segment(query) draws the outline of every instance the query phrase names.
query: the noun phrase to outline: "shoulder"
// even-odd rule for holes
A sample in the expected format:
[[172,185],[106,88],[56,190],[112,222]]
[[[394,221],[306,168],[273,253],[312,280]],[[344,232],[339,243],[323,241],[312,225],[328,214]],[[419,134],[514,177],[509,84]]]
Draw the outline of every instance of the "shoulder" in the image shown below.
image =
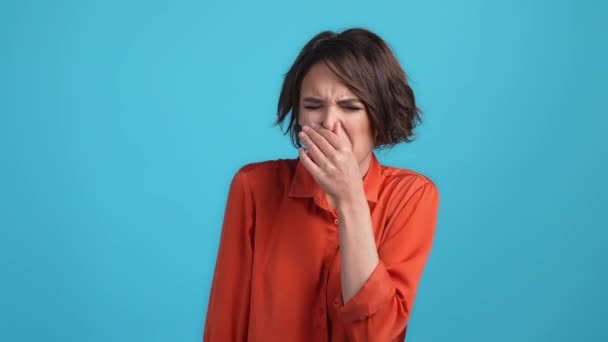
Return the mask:
[[397,187],[402,190],[415,191],[425,187],[429,188],[438,189],[435,183],[429,176],[418,171],[406,168],[401,168],[393,166],[382,165],[382,172],[384,185],[387,186]]
[[383,172],[383,188],[381,192],[381,199],[385,204],[391,220],[399,219],[400,217],[409,218],[415,212],[422,217],[432,218],[436,217],[440,201],[438,188],[433,180],[427,175],[411,169],[388,166],[382,166]]
[[382,189],[380,193],[381,198],[384,200],[388,207],[396,209],[405,206],[409,203],[417,202],[421,200],[432,203],[439,203],[439,190],[435,182],[427,175],[418,171],[406,168],[394,167],[395,166],[382,165]]
[[242,166],[237,172],[237,174],[241,174],[248,180],[253,181],[262,179],[288,175],[295,171],[296,159],[275,159],[273,160],[268,160],[249,163]]
[[240,181],[246,184],[251,190],[255,191],[255,189],[271,189],[275,190],[288,185],[293,177],[295,170],[297,159],[286,159],[277,159],[254,162],[241,166],[234,176],[235,179],[240,179]]

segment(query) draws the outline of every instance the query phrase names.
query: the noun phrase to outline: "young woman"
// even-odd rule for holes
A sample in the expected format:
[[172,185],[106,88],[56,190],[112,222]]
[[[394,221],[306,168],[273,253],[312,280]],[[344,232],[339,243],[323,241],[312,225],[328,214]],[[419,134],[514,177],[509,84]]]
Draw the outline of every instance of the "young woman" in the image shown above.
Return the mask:
[[432,246],[439,204],[438,190],[430,178],[411,170],[382,165],[376,158],[373,149],[412,141],[414,127],[420,122],[420,114],[406,76],[389,47],[379,36],[365,29],[354,28],[338,33],[327,31],[319,33],[307,43],[286,75],[279,100],[277,124],[283,124],[288,117],[288,131],[298,151],[298,158],[266,161],[245,165],[235,174],[230,187],[204,331],[204,341],[334,341],[403,341],[419,281]]

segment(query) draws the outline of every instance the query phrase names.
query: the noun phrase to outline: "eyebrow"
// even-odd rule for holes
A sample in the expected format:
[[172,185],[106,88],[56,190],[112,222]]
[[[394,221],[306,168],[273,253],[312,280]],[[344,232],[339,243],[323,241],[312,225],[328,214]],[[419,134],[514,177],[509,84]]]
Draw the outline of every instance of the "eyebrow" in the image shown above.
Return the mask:
[[[327,102],[325,100],[320,98],[314,97],[307,97],[303,99],[303,101],[315,103],[319,104]],[[355,98],[345,98],[347,99],[342,99],[336,102],[341,103],[355,102],[362,103],[359,99]]]

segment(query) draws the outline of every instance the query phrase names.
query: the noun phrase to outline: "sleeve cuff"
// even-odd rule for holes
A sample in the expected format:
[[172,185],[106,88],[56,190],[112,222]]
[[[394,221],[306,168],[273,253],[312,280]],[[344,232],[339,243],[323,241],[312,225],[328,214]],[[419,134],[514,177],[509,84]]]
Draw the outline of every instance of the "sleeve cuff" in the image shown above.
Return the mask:
[[396,290],[391,278],[387,271],[383,261],[379,260],[378,264],[368,279],[357,293],[344,305],[341,291],[334,301],[336,307],[339,315],[344,322],[352,322],[363,319],[373,314],[383,306],[388,304],[394,295]]

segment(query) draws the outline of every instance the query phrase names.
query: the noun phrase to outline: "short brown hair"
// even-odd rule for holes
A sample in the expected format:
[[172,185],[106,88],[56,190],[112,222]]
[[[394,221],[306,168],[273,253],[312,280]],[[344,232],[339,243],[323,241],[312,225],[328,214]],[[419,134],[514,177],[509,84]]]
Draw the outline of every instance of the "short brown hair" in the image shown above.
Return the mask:
[[277,119],[273,125],[279,124],[282,130],[285,118],[291,112],[286,134],[291,132],[291,140],[296,148],[301,147],[298,134],[302,129],[297,120],[302,80],[310,68],[318,62],[324,62],[363,103],[369,116],[374,136],[374,148],[392,147],[401,142],[409,143],[414,141],[414,127],[422,122],[421,116],[422,112],[416,105],[414,94],[408,83],[406,75],[389,46],[384,40],[374,33],[362,28],[351,28],[338,33],[331,31],[324,31],[316,35],[306,44],[285,76],[277,110]]
[[290,133],[292,142],[296,148],[301,147],[298,137],[301,127],[297,122],[301,85],[304,76],[313,65],[323,61],[363,103],[369,116],[374,136],[374,148],[392,147],[401,142],[409,143],[414,140],[414,129],[421,121],[421,110],[416,107],[414,94],[407,81],[407,77],[388,44],[377,35],[363,28],[351,28],[339,33],[324,31],[314,36],[304,47],[287,73],[285,73],[277,110],[278,117],[274,125],[280,124],[281,130],[287,114],[291,112],[288,128],[284,134]]

